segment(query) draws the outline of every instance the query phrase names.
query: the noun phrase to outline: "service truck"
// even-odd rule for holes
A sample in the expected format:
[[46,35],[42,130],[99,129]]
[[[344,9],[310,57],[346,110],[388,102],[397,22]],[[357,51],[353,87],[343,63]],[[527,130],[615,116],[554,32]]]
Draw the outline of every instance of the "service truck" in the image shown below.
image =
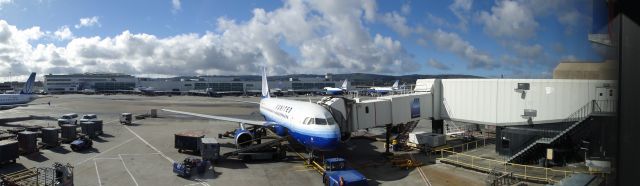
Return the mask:
[[323,183],[328,186],[367,186],[368,184],[367,178],[360,173],[354,169],[345,167],[346,161],[342,158],[329,158],[324,161],[324,168],[325,170],[323,174]]

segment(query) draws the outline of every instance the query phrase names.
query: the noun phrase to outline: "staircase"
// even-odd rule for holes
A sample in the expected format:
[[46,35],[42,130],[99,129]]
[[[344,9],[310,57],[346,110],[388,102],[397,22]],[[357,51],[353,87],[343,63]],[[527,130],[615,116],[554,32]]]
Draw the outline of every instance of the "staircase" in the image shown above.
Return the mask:
[[463,134],[465,131],[462,129],[457,125],[456,125],[454,121],[448,120],[446,120],[444,121],[445,125],[445,134],[448,135]]
[[[527,155],[538,152],[539,148],[553,145],[559,142],[562,137],[570,135],[575,129],[579,127],[582,123],[593,115],[600,115],[598,116],[614,114],[615,112],[615,107],[609,106],[610,105],[615,105],[615,100],[593,100],[585,105],[565,119],[560,124],[571,124],[571,125],[556,135],[554,136],[539,136],[530,140],[530,144],[513,155],[506,161],[512,163],[516,162],[519,163],[526,159]],[[608,105],[606,108],[601,107],[600,105]]]
[[405,124],[405,125],[404,129],[397,135],[395,139],[397,140],[398,144],[406,144],[407,141],[410,133],[414,130],[418,123],[418,121],[412,121]]

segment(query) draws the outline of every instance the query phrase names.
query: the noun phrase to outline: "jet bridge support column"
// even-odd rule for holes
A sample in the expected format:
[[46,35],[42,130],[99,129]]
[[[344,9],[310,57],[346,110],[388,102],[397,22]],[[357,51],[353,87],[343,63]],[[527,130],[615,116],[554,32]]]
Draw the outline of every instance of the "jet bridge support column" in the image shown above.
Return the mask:
[[386,124],[385,126],[386,130],[385,134],[386,136],[386,140],[385,151],[384,155],[391,155],[390,149],[391,141],[390,142],[391,134],[392,124]]
[[444,124],[443,120],[437,120],[433,119],[432,122],[432,133],[444,134]]

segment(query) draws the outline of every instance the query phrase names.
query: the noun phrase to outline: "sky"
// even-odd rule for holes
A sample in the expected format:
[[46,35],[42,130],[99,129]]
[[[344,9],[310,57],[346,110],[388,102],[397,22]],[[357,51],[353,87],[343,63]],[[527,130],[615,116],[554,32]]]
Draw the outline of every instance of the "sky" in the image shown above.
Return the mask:
[[214,0],[112,0],[108,1],[90,0],[0,0],[0,80],[23,80],[31,72],[42,74],[61,74],[91,72],[114,72],[153,77],[162,76],[259,74],[261,68],[266,67],[270,75],[344,73],[361,72],[393,75],[416,74],[464,74],[488,77],[550,78],[554,67],[561,61],[598,61],[603,60],[597,49],[586,39],[592,28],[592,2],[580,0],[544,0],[484,1],[462,0],[449,1],[431,0],[378,1],[372,0],[336,0],[314,1],[295,0],[273,1],[249,0],[228,1]]

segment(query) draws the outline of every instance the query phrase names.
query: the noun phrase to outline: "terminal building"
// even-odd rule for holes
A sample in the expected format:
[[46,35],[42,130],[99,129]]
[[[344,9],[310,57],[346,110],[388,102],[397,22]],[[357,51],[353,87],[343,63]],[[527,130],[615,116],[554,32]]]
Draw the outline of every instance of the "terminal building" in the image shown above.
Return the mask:
[[[203,91],[210,89],[216,92],[224,94],[248,94],[259,93],[261,89],[261,84],[259,77],[253,78],[219,77],[206,76],[165,78],[155,78],[137,77],[130,75],[114,73],[85,73],[83,74],[55,75],[50,74],[45,76],[44,81],[44,91],[51,93],[74,93],[89,89],[98,92],[105,92],[132,91],[139,87],[153,88],[155,91],[178,92]],[[286,80],[269,81],[269,87],[277,91],[300,93],[305,93],[322,91],[324,87],[339,87],[343,82],[324,78],[289,78]]]
[[44,91],[50,93],[67,93],[78,92],[86,89],[90,89],[98,91],[123,90],[133,90],[136,86],[136,79],[134,76],[114,73],[85,73],[83,74],[55,75],[50,74],[44,76]]

